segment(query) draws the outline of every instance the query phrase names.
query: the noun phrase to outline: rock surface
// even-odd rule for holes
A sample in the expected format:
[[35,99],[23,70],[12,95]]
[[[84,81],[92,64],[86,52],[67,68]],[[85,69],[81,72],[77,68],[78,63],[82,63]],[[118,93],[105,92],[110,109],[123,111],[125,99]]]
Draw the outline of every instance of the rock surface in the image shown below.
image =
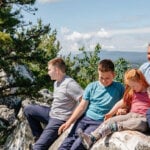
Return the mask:
[[[146,135],[142,133],[136,131],[132,131],[126,130],[127,131],[116,132],[111,135],[99,140],[99,141],[96,142],[91,149],[92,150],[150,150],[150,135]],[[57,150],[60,145],[65,137],[66,137],[70,129],[69,129],[61,135],[49,149],[50,150]]]
[[120,132],[116,132],[111,135],[104,138],[96,142],[91,149],[92,150],[150,150],[150,136],[142,134],[142,133],[135,131],[124,131]]

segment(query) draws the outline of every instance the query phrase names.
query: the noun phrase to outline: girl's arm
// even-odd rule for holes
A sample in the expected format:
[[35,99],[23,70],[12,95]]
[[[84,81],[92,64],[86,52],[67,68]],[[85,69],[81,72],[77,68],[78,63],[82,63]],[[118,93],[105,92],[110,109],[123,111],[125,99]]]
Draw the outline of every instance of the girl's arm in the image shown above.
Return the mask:
[[122,98],[121,100],[117,102],[111,110],[105,115],[105,119],[103,120],[106,120],[114,115],[115,115],[119,108],[123,108],[125,105],[124,101],[123,100]]

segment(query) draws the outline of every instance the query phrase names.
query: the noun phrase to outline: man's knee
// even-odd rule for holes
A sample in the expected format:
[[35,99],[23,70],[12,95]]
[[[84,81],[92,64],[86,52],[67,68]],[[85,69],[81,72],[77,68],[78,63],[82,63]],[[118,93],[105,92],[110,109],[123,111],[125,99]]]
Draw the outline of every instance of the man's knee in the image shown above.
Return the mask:
[[142,120],[139,124],[140,131],[142,132],[146,132],[148,128],[147,123],[146,121]]
[[33,106],[32,105],[28,105],[24,107],[23,112],[25,116],[28,116],[29,114],[33,114],[32,113]]
[[150,109],[148,109],[147,113],[146,111],[146,116],[149,127],[150,129]]

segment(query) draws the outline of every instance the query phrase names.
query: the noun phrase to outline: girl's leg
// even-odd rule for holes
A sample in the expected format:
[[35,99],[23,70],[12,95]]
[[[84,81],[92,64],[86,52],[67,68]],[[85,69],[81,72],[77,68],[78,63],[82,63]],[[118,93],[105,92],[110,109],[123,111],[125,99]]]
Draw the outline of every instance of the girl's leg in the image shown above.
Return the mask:
[[[116,122],[118,124],[120,122],[128,121],[129,119],[134,118],[138,118],[145,117],[143,115],[135,113],[129,113],[125,115],[118,115],[111,118],[110,118],[102,123],[93,133],[92,131],[92,135],[97,138],[99,138],[100,134],[99,136],[99,132],[101,131],[101,128],[103,128],[107,125],[113,124],[114,127]],[[119,126],[118,125],[118,130],[123,130],[121,128],[123,127]]]
[[113,117],[109,119],[103,123],[93,132],[89,135],[86,134],[81,131],[80,132],[79,134],[82,139],[83,142],[86,148],[89,148],[93,143],[99,139],[108,135],[114,132],[124,130],[136,130],[141,131],[143,132],[147,130],[147,125],[146,118],[139,114],[133,113],[129,113],[125,115],[121,115]]
[[102,135],[101,136],[100,132],[105,130],[105,127],[109,128],[108,127],[109,124],[113,124],[114,127],[115,125],[115,123],[118,122],[122,121],[127,120],[130,118],[130,113],[129,113],[125,115],[121,115],[115,116],[111,118],[110,118],[102,123],[95,131],[91,133],[96,139],[99,139]]
[[142,118],[131,118],[125,121],[121,122],[118,123],[118,127],[119,125],[121,129],[124,130],[134,130],[138,131],[143,132],[147,131],[148,129],[147,121],[145,117],[140,117]]
[[93,144],[99,139],[110,134],[115,131],[117,131],[117,124],[115,123],[111,123],[113,124],[106,124],[104,125],[103,123],[103,127],[102,125],[100,129],[98,132],[93,131],[96,133],[94,135],[92,131],[91,134],[87,134],[87,133],[82,131],[81,129],[78,133],[78,134],[82,140],[82,142],[84,146],[86,149],[90,149]]

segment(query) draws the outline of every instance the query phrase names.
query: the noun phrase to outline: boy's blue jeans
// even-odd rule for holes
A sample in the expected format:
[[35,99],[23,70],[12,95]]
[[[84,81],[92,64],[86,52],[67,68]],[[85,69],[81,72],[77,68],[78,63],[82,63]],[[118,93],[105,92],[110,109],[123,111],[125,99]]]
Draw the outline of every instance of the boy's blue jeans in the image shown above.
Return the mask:
[[[48,150],[48,149],[58,137],[58,131],[59,127],[66,121],[64,121],[54,118],[50,118],[49,114],[50,110],[50,108],[45,106],[33,105],[29,105],[24,108],[24,113],[29,123],[29,125],[31,129],[33,136],[38,137],[40,138],[36,141],[36,142],[33,147],[34,150]],[[46,127],[43,129],[41,125],[41,123],[46,124]]]
[[103,121],[96,121],[91,119],[87,117],[83,117],[79,119],[74,125],[72,129],[67,138],[65,138],[65,139],[59,148],[59,150],[85,150],[84,146],[82,144],[81,140],[78,136],[77,132],[80,127],[85,133],[89,133],[95,130],[102,122]]

